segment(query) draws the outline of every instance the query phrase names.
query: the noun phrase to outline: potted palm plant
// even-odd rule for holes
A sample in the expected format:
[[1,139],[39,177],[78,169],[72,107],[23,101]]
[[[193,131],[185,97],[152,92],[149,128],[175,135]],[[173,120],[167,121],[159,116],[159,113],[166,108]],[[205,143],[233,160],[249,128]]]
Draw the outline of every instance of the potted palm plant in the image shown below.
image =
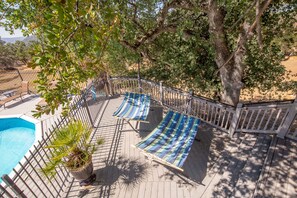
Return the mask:
[[47,149],[51,149],[51,153],[50,160],[45,165],[42,169],[43,173],[51,178],[56,175],[56,168],[60,165],[64,165],[68,169],[75,179],[79,180],[81,185],[87,185],[94,181],[96,176],[93,173],[92,155],[96,150],[97,146],[103,143],[103,139],[98,139],[95,144],[90,144],[89,140],[91,133],[91,128],[87,127],[87,125],[80,121],[73,120],[69,122],[69,124],[57,130],[54,136],[54,138],[50,145],[46,146]]

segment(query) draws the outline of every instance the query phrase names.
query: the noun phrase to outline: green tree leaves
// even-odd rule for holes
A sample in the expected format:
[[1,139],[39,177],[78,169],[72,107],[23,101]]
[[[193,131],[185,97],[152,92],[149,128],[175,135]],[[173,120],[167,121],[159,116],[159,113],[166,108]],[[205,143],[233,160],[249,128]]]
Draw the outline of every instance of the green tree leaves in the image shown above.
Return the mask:
[[[48,113],[54,110],[61,104],[67,107],[69,94],[77,94],[86,80],[95,76],[103,70],[116,75],[123,75],[136,73],[133,67],[140,61],[142,76],[155,80],[163,80],[165,83],[183,88],[191,88],[198,92],[214,97],[219,94],[225,97],[232,96],[231,104],[238,102],[241,85],[248,88],[256,86],[265,90],[277,85],[284,78],[285,72],[283,67],[279,63],[284,54],[278,50],[282,49],[288,52],[296,41],[294,25],[296,21],[296,3],[292,0],[286,0],[272,1],[264,11],[259,23],[263,39],[263,45],[256,41],[255,26],[251,28],[256,18],[256,1],[245,0],[241,1],[230,0],[226,1],[212,0],[207,1],[177,0],[128,0],[122,1],[68,0],[51,0],[45,1],[25,0],[8,0],[0,2],[0,14],[7,20],[0,23],[8,28],[22,28],[26,34],[35,34],[40,42],[35,45],[34,56],[30,65],[34,68],[40,68],[39,81],[39,93],[45,98],[49,105],[46,109],[38,109],[42,112]],[[262,8],[268,1],[259,1],[258,8]],[[51,87],[52,78],[57,82],[55,86]],[[257,76],[261,72],[261,79]]]
[[0,67],[11,67],[20,65],[25,64],[29,61],[31,57],[30,52],[32,48],[31,43],[27,43],[27,44],[21,41],[17,41],[14,43],[4,43],[6,42],[0,40]]
[[[80,1],[76,0],[62,1],[55,0],[43,1],[28,0],[26,1],[14,0],[16,1],[6,1],[2,2],[0,12],[6,19],[2,24],[7,27],[20,28],[24,28],[28,33],[36,35],[39,41],[35,46],[33,61],[29,63],[32,68],[40,68],[37,83],[39,84],[38,89],[39,93],[44,97],[48,105],[47,107],[39,107],[39,110],[44,113],[49,113],[54,111],[61,103],[66,109],[69,102],[67,96],[70,94],[78,94],[87,79],[91,78],[103,71],[105,66],[102,62],[105,50],[110,39],[116,35],[116,29],[115,27],[118,22],[116,11],[116,3],[110,2],[101,2],[93,0]],[[52,88],[51,81],[54,80],[57,82]]]

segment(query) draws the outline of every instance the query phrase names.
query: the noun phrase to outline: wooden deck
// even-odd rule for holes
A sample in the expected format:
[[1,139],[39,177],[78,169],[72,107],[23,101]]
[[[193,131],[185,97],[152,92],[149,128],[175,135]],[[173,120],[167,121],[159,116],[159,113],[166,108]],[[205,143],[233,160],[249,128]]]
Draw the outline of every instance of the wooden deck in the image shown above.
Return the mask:
[[[130,128],[128,124],[114,118],[112,114],[121,103],[122,97],[108,100],[99,108],[100,112],[96,120],[96,128],[94,134],[93,141],[100,136],[106,139],[93,156],[94,170],[97,176],[93,186],[80,187],[77,181],[70,179],[70,183],[65,192],[64,197],[140,197],[161,198],[204,197],[297,197],[297,142],[281,140],[269,135],[263,135],[239,134],[237,138],[230,139],[227,134],[216,129],[206,124],[202,123],[197,136],[200,141],[195,141],[184,167],[184,174],[171,168],[145,158],[143,154],[131,146],[135,144],[148,134],[144,129],[138,134]],[[91,107],[91,111],[97,114],[95,106]],[[152,120],[157,117],[153,116]]]

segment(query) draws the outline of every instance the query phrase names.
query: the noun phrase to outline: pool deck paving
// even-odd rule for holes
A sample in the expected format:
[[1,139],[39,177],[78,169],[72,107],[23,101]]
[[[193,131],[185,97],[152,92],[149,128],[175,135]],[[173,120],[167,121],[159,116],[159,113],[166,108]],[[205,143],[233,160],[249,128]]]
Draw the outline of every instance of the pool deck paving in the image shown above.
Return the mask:
[[[22,98],[24,99],[22,101],[21,98],[18,98],[6,104],[6,108],[5,109],[2,105],[0,108],[0,116],[3,115],[26,115],[32,117],[33,117],[33,112],[32,112],[36,107],[36,105],[43,99],[36,95],[32,94],[30,95],[26,95]],[[44,115],[40,118],[37,119],[42,120],[43,120],[53,116],[54,115]],[[54,114],[56,115],[60,114],[61,110],[60,109]]]

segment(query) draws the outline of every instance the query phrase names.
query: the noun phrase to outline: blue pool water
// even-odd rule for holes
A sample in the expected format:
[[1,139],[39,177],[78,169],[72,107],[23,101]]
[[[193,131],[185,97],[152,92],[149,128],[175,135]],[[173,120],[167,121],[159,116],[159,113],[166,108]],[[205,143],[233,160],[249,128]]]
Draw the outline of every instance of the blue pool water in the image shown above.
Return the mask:
[[[35,124],[24,120],[20,118],[1,118],[0,121],[0,178],[4,174],[9,174],[22,158],[33,144],[35,140]],[[1,183],[1,178],[0,181]]]

